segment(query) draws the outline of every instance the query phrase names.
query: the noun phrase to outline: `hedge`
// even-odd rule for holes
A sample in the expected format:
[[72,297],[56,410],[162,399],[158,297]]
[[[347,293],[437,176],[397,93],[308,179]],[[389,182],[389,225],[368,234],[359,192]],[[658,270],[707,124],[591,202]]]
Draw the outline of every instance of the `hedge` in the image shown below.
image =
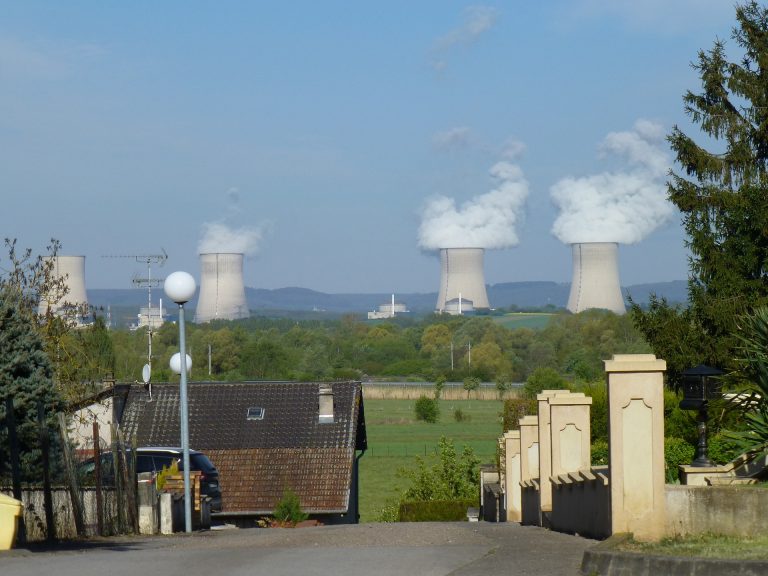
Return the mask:
[[408,501],[400,503],[398,515],[398,521],[403,522],[436,521],[459,521],[466,520],[467,516],[467,509],[471,507],[477,507],[479,502],[475,499],[465,499],[463,500],[444,500],[422,501]]

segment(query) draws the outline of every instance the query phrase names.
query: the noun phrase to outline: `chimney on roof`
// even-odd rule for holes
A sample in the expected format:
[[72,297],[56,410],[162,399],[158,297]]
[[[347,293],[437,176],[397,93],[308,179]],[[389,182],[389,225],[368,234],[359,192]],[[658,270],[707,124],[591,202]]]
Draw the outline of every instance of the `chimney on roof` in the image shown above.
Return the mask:
[[334,423],[334,410],[333,391],[330,384],[320,384],[319,389],[319,423]]

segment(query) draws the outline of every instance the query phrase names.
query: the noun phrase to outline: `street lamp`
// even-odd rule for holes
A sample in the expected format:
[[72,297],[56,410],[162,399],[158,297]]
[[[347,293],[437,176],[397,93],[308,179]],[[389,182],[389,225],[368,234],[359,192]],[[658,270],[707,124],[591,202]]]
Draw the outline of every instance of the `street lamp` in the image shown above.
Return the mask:
[[196,282],[188,272],[178,271],[169,275],[164,282],[164,291],[169,298],[179,305],[179,344],[180,352],[177,358],[178,362],[171,361],[171,369],[177,367],[180,375],[180,413],[181,445],[183,453],[183,473],[185,517],[185,531],[189,534],[192,530],[190,476],[189,436],[188,427],[187,373],[187,360],[185,336],[184,304],[194,296],[196,289]]
[[692,467],[710,467],[715,466],[708,457],[707,432],[708,408],[709,400],[721,397],[721,383],[718,377],[724,373],[720,370],[701,364],[693,368],[688,369],[682,372],[683,398],[679,405],[681,409],[690,410],[698,410],[697,420],[698,440],[696,448],[695,458],[691,464]]

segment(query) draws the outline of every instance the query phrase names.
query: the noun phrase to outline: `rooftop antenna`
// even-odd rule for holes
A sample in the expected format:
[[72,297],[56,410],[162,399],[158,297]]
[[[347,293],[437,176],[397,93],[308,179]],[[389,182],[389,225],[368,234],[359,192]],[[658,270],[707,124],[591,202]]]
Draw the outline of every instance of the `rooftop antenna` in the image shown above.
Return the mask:
[[[166,251],[161,247],[162,254],[115,255],[101,256],[108,258],[133,258],[137,262],[146,264],[147,268],[147,276],[143,278],[136,275],[132,278],[132,284],[138,288],[146,288],[148,293],[147,324],[148,349],[147,362],[143,369],[142,378],[149,391],[150,401],[151,399],[151,384],[150,380],[152,359],[152,339],[153,335],[152,304],[152,287],[156,287],[161,286],[164,280],[163,278],[152,278],[152,264],[164,265],[168,258]],[[160,306],[159,313],[162,318],[162,300],[160,300]]]

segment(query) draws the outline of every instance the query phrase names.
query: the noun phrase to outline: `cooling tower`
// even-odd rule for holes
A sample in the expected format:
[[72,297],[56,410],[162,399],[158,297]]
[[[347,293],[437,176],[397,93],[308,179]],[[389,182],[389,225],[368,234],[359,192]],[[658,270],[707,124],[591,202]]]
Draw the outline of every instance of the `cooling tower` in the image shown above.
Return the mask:
[[82,308],[87,307],[87,299],[84,274],[85,256],[54,256],[45,258],[46,262],[54,261],[52,270],[54,279],[63,279],[68,292],[60,298],[56,298],[56,294],[43,295],[39,307],[39,312],[44,315],[50,305],[52,312],[58,312],[64,305]]
[[620,285],[618,266],[618,245],[614,243],[577,243],[572,245],[573,263],[573,274],[571,288],[567,307],[570,312],[577,313],[592,308],[606,309],[618,314],[622,314],[626,312]]
[[483,264],[484,256],[484,248],[448,248],[440,250],[441,266],[441,273],[440,288],[436,308],[439,313],[447,311],[449,301],[459,298],[471,301],[473,309],[488,309],[489,305],[484,278]]
[[249,317],[249,310],[245,295],[243,275],[243,253],[206,253],[200,254],[201,270],[200,289],[195,319],[196,323],[203,323],[218,319],[225,320],[235,320]]

